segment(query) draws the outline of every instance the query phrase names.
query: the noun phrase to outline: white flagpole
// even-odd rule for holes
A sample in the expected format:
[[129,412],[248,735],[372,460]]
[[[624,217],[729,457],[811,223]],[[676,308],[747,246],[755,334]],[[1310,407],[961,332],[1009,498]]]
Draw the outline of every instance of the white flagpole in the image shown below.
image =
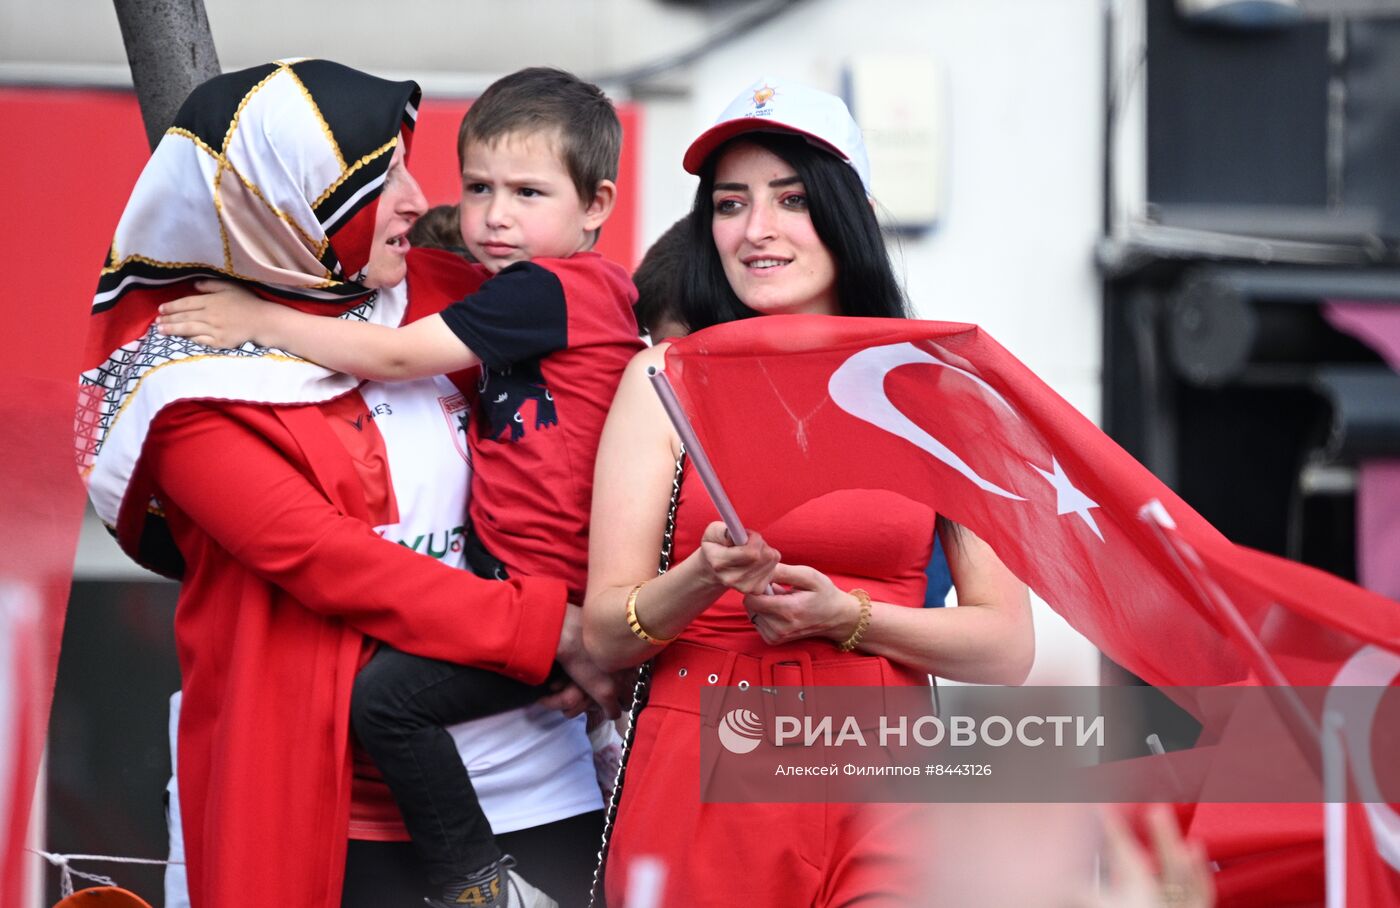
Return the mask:
[[1347,846],[1346,813],[1347,804],[1345,750],[1342,732],[1343,717],[1334,710],[1325,710],[1322,722],[1322,748],[1324,795],[1324,848],[1325,858],[1326,908],[1346,908],[1346,850]]
[[1317,748],[1320,737],[1320,730],[1277,664],[1226,593],[1212,578],[1194,549],[1177,533],[1175,523],[1158,500],[1154,499],[1139,510],[1139,518],[1147,523],[1177,569],[1203,603],[1231,628],[1243,646],[1250,662],[1260,676],[1269,697],[1279,709],[1280,715],[1304,757],[1315,772],[1321,773],[1322,767]]
[[[715,470],[698,438],[665,373],[652,366],[647,369],[649,378],[685,449],[725,526],[731,540],[737,545],[744,545],[748,538],[746,531],[723,487]],[[776,591],[770,583],[766,591],[769,595]]]
[[[1151,754],[1158,757],[1165,756],[1166,752],[1159,735],[1155,732],[1146,736],[1146,743]],[[1168,775],[1174,785],[1179,789],[1185,788],[1179,777],[1169,763],[1164,765]],[[1213,873],[1218,873],[1221,869],[1218,861],[1211,860],[1208,865]]]
[[747,541],[747,534],[711,463],[674,391],[665,373],[654,367],[648,367],[648,376],[689,457],[727,529],[730,538],[736,545],[744,545]]

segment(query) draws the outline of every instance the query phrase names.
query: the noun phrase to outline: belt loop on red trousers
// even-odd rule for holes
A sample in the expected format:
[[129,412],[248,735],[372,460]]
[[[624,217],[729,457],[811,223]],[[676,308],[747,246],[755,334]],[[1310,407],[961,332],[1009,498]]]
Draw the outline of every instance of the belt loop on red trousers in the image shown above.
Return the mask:
[[[723,689],[729,685],[739,653],[731,650],[726,652],[719,672],[712,674],[699,683],[719,689]],[[717,725],[720,716],[725,710],[727,694],[717,693],[712,697],[709,710],[703,709],[703,695],[701,699],[702,707],[702,718],[704,723],[711,726]]]

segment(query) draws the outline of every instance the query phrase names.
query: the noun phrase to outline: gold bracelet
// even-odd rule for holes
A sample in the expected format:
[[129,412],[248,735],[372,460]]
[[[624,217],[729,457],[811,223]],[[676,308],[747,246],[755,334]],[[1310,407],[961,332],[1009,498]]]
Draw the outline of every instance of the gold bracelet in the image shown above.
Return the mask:
[[860,611],[856,626],[850,635],[838,648],[843,652],[850,652],[857,646],[868,628],[871,616],[871,600],[869,594],[862,589],[853,589],[848,592],[858,600]]
[[636,614],[636,605],[639,592],[648,581],[643,581],[632,588],[628,596],[626,604],[626,612],[628,624],[633,634],[642,641],[654,646],[663,646],[673,641],[676,637],[666,638],[661,638],[650,635],[641,625]]

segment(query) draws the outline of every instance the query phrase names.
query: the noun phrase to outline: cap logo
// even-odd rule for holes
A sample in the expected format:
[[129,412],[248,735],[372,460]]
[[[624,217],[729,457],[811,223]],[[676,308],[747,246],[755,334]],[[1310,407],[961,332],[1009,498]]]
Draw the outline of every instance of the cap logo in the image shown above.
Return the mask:
[[763,109],[767,102],[775,96],[776,90],[766,84],[753,92],[753,104],[756,109]]

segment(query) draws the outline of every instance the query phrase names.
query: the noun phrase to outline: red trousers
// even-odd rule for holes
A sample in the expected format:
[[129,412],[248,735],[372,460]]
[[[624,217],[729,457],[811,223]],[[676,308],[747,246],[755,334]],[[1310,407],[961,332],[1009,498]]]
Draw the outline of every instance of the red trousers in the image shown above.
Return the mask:
[[672,908],[741,905],[778,908],[814,906],[906,906],[927,904],[920,869],[927,861],[920,830],[928,805],[817,803],[701,803],[700,739],[705,729],[699,711],[699,692],[705,685],[772,684],[915,684],[922,680],[881,659],[832,653],[832,659],[783,664],[776,670],[754,658],[678,641],[657,658],[649,704],[639,718],[609,855],[606,879],[609,906],[624,908],[638,859],[655,859],[665,872],[663,905]]

